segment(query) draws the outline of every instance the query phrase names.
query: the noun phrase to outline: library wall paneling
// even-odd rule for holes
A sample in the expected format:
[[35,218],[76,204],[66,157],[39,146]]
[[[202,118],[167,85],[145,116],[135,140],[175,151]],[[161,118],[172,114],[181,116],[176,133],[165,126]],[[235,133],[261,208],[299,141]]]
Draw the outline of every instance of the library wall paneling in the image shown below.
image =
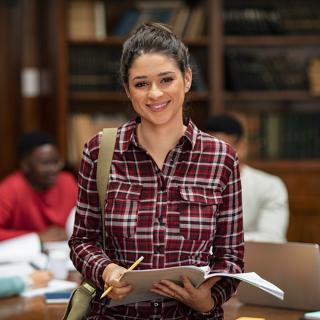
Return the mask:
[[20,69],[20,51],[21,47],[19,39],[19,35],[21,28],[21,21],[22,11],[20,1],[13,1],[7,0],[0,2],[0,41],[1,43],[0,58],[0,135],[3,142],[1,147],[0,168],[0,179],[12,171],[16,167],[18,160],[16,154],[16,144],[20,131],[19,105],[20,101],[20,91],[19,93],[20,83],[19,75]]

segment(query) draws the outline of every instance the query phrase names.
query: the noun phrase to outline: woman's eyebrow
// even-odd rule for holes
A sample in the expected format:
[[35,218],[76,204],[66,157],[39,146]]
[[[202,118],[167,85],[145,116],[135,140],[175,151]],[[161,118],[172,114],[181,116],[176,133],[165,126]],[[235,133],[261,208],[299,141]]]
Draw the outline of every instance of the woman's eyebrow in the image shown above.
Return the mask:
[[[175,74],[174,73],[173,71],[164,71],[166,72],[162,72],[157,75],[158,76],[163,76],[171,74]],[[133,80],[137,80],[149,78],[147,76],[143,75],[140,76],[137,76],[132,79]]]

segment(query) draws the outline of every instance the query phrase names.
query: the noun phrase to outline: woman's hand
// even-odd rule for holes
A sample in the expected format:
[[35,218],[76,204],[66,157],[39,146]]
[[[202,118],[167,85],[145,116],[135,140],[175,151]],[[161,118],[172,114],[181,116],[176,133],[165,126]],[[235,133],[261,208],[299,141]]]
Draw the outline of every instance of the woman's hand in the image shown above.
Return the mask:
[[183,287],[180,286],[171,281],[167,280],[162,280],[158,283],[153,285],[152,292],[168,297],[173,298],[195,310],[201,313],[203,312],[207,312],[214,307],[214,301],[211,295],[211,289],[221,277],[212,277],[207,280],[197,288],[194,287],[186,276],[182,275],[181,278],[183,283]]
[[121,281],[121,276],[122,278],[123,274],[128,270],[116,264],[112,263],[105,268],[102,277],[105,282],[105,285],[104,290],[111,286],[114,288],[109,292],[107,296],[112,299],[118,300],[123,298],[129,294],[132,290],[132,286],[129,285],[125,282]]

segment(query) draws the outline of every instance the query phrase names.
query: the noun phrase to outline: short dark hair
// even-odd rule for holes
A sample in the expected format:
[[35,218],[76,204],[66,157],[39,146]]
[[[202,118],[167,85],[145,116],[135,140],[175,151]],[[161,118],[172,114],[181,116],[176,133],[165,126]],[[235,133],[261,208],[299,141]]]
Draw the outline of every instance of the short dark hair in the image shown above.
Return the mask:
[[174,59],[183,75],[189,67],[189,56],[188,49],[184,44],[167,25],[160,23],[153,23],[146,23],[137,28],[133,33],[124,43],[122,49],[122,54],[120,62],[120,75],[122,83],[127,84],[128,82],[128,72],[134,60],[143,54],[150,53],[161,53]]
[[20,158],[24,158],[30,154],[34,149],[43,145],[48,144],[52,145],[56,145],[56,142],[54,138],[49,134],[45,132],[38,131],[34,131],[32,132],[24,133],[20,138],[18,142],[18,154]]
[[244,135],[244,129],[240,121],[235,117],[231,115],[227,114],[222,114],[214,116],[213,116],[208,119],[205,125],[205,131],[208,132],[217,132],[236,136],[241,139]]

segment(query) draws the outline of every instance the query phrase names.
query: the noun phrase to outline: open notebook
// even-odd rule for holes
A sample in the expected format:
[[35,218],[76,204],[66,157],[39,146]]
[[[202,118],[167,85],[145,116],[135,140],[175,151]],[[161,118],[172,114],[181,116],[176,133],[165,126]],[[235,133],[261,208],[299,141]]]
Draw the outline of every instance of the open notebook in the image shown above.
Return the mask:
[[162,279],[167,279],[175,282],[181,284],[180,276],[183,274],[187,276],[193,284],[193,285],[197,287],[208,278],[215,276],[223,277],[224,276],[234,278],[250,284],[282,300],[284,294],[282,290],[271,283],[265,280],[255,273],[254,272],[233,274],[225,273],[217,273],[209,274],[210,270],[208,267],[184,266],[180,267],[174,267],[161,269],[136,270],[125,273],[122,279],[133,286],[133,291],[128,296],[121,300],[111,300],[109,306],[113,306],[138,302],[156,299],[163,299],[163,297],[149,291],[153,283],[159,282]]

